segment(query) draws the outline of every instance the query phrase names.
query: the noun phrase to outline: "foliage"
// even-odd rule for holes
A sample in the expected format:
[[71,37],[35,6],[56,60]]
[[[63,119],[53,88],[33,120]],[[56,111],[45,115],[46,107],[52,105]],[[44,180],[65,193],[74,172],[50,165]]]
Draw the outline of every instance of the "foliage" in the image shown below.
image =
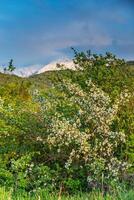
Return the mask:
[[133,173],[133,166],[134,156],[133,147],[134,143],[133,132],[134,128],[133,123],[134,119],[133,104],[134,101],[133,92],[134,81],[131,73],[126,66],[125,62],[108,53],[104,56],[91,54],[91,52],[83,53],[79,53],[75,50],[75,56],[74,60],[77,70],[73,71],[68,70],[49,73],[47,75],[43,74],[24,79],[5,74],[0,74],[0,169],[0,184],[5,186],[12,187],[14,191],[21,190],[33,191],[36,189],[47,187],[51,191],[57,190],[63,192],[74,193],[79,190],[87,191],[96,188],[105,191],[113,191],[113,187],[129,172]]
[[8,72],[12,72],[16,69],[13,64],[13,60],[12,58],[9,62],[9,64],[7,68],[4,68],[4,72],[7,73]]
[[19,200],[17,199],[26,200],[49,200],[47,199],[52,200],[104,200],[102,199],[109,200],[133,200],[134,194],[133,190],[124,190],[126,189],[119,190],[121,189],[115,190],[113,194],[109,194],[103,195],[104,194],[100,191],[94,191],[90,193],[84,193],[78,192],[77,194],[73,195],[64,195],[60,196],[59,194],[55,193],[54,192],[50,194],[48,190],[46,189],[35,191],[33,193],[29,193],[25,191],[18,191],[14,193],[12,189],[12,188],[7,190],[3,187],[1,188],[0,189],[0,199],[3,200]]

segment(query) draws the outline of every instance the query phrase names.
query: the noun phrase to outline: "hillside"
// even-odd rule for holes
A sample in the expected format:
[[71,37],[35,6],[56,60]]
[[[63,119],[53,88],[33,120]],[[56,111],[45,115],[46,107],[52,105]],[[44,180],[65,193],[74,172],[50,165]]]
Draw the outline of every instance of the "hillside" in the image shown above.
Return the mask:
[[77,64],[77,70],[65,69],[66,70],[47,71],[24,78],[13,75],[5,74],[0,73],[0,134],[1,138],[0,143],[0,184],[10,188],[16,188],[20,190],[32,191],[36,188],[44,188],[45,183],[50,191],[60,190],[62,183],[64,186],[64,191],[71,193],[81,190],[85,192],[95,189],[102,189],[102,173],[103,175],[103,185],[110,190],[113,186],[113,179],[117,185],[122,182],[129,188],[134,183],[130,178],[134,171],[134,138],[133,134],[134,130],[134,98],[133,94],[134,84],[133,68],[125,64],[123,60],[117,59],[111,54],[107,54],[102,57],[94,55],[89,59],[88,54],[82,54],[83,58],[79,53],[74,57]]
[[[60,80],[61,77],[68,78],[70,77],[76,79],[78,78],[79,80],[81,77],[81,72],[73,71],[73,74],[71,69],[66,69],[58,71],[56,69],[56,71],[51,68],[50,67],[50,72],[48,66],[46,70],[45,72],[44,70],[45,68],[43,67],[40,71],[40,73],[34,74],[29,77],[20,77],[16,75],[13,75],[0,73],[0,86],[3,87],[7,87],[13,84],[14,84],[18,87],[21,86],[22,83],[30,86],[27,87],[34,87],[40,89],[46,89],[51,88],[53,84],[57,84]],[[134,73],[134,66],[129,63],[128,64],[123,66],[122,68],[122,72],[128,76],[129,81],[133,83]],[[112,80],[117,82],[119,78],[117,75],[108,78],[112,79],[110,81],[112,81]],[[101,81],[103,85],[103,80],[105,82],[109,81],[105,76],[103,76]],[[56,66],[56,62],[54,62],[54,66]],[[51,65],[47,65],[49,66]],[[41,72],[42,70],[42,74]]]

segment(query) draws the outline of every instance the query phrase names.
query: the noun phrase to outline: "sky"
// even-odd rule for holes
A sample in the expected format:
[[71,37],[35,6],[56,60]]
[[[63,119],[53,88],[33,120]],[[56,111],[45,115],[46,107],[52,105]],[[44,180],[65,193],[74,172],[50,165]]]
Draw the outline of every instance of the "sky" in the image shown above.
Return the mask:
[[103,53],[107,51],[112,52],[118,56],[125,59],[130,60],[134,59],[134,0],[60,0],[0,0],[0,65],[6,65],[11,57],[14,61],[14,64],[19,67],[22,67],[34,65],[41,65],[46,64],[51,61],[68,57],[69,58],[73,57],[73,53],[69,47],[73,47],[80,51],[91,50],[92,52]]

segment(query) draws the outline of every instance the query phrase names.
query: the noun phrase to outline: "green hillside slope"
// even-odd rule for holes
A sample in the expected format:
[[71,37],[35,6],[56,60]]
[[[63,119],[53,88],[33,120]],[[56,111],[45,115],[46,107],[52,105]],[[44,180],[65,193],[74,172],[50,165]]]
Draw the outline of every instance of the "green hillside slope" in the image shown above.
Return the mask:
[[119,182],[126,179],[128,185],[133,183],[131,176],[134,172],[134,97],[133,93],[134,85],[133,67],[127,65],[121,60],[110,54],[104,56],[94,55],[90,58],[87,54],[79,53],[75,55],[75,61],[79,67],[77,71],[68,70],[47,72],[26,78],[21,78],[14,75],[4,74],[0,73],[0,186],[12,187],[16,189],[31,191],[37,188],[43,188],[45,184],[50,191],[64,187],[65,192],[73,193],[79,190],[88,191],[94,187],[102,189],[102,175],[103,177],[103,189],[108,190]]

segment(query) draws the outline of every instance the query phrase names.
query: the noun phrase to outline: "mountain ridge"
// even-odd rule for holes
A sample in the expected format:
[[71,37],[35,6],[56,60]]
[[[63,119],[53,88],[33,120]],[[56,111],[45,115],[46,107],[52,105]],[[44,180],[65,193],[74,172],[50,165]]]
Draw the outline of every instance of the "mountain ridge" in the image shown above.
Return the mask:
[[[12,74],[15,75],[19,76],[20,77],[29,77],[33,75],[44,73],[50,71],[55,71],[64,69],[68,69],[75,70],[75,63],[74,65],[73,60],[69,59],[65,59],[63,60],[59,60],[53,61],[45,65],[43,65],[37,64],[22,68],[16,68]],[[0,72],[4,73],[4,70],[1,68],[0,67]]]

